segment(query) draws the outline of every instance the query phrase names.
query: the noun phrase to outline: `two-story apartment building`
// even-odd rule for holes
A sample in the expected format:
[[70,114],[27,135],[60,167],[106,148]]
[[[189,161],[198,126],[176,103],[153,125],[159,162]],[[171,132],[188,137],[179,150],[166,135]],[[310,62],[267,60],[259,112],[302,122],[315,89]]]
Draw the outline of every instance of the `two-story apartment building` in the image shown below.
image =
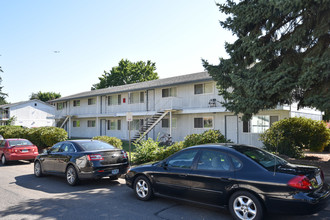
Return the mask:
[[55,120],[54,116],[55,112],[54,106],[48,104],[39,100],[30,100],[14,103],[2,105],[0,107],[0,125],[7,125],[11,117],[13,119],[12,124],[13,125],[23,126],[28,128],[35,127],[51,126],[55,126]]
[[112,136],[127,140],[129,136],[128,124],[126,120],[127,113],[131,113],[133,117],[131,128],[133,136],[150,130],[147,136],[154,139],[165,134],[170,134],[174,141],[183,140],[186,135],[194,133],[201,133],[209,129],[218,129],[229,139],[237,143],[251,144],[260,146],[259,135],[270,127],[272,123],[281,119],[296,116],[301,116],[321,120],[321,112],[311,109],[298,110],[296,106],[280,106],[275,109],[261,112],[253,117],[249,122],[243,122],[240,116],[227,111],[220,103],[223,99],[218,93],[215,82],[207,72],[197,73],[162,79],[84,92],[60,98],[52,101],[56,108],[55,115],[58,125],[64,127],[72,138],[89,138],[100,135]]

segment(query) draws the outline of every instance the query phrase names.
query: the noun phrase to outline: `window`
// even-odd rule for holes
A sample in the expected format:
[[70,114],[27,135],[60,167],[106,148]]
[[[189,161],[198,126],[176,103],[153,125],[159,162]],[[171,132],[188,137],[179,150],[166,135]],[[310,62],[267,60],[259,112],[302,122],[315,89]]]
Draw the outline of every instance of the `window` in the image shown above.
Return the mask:
[[192,165],[196,154],[197,154],[198,150],[187,150],[177,154],[172,157],[167,161],[167,165],[168,167],[177,168],[191,168]]
[[[164,118],[166,119],[162,119],[162,128],[169,128],[170,126],[170,119],[166,118],[168,119]],[[172,118],[172,128],[176,128],[177,122],[176,118]]]
[[108,105],[121,105],[121,95],[114,95],[112,96],[108,96]]
[[78,120],[74,120],[73,123],[73,127],[80,127],[80,121]]
[[213,117],[204,117],[202,118],[194,118],[194,128],[213,128]]
[[74,146],[70,143],[64,143],[61,147],[59,151],[59,152],[63,152],[70,153],[76,152],[76,150]]
[[63,103],[57,103],[57,110],[62,110],[64,106],[63,107]]
[[145,103],[144,102],[144,92],[132,92],[134,93],[129,93],[129,104]]
[[108,130],[121,130],[121,120],[108,120]]
[[260,115],[256,116],[253,116],[251,120],[249,121],[243,121],[243,132],[248,133],[263,133],[268,129],[269,129],[272,124],[277,121],[278,121],[278,116]]
[[142,128],[144,124],[144,119],[133,119],[133,121],[131,123],[131,130],[140,130],[140,128]]
[[87,123],[87,127],[95,127],[96,125],[96,121],[94,120],[88,120]]
[[6,141],[4,140],[3,139],[0,143],[0,148],[4,148]]
[[75,107],[80,106],[80,100],[74,100],[73,103],[74,108]]
[[91,98],[89,99],[88,100],[88,105],[92,105],[96,104],[96,99],[95,98]]
[[213,84],[211,81],[210,83],[196,84],[194,86],[194,94],[202,94],[213,93]]
[[60,144],[55,144],[50,150],[49,152],[52,153],[57,153],[59,151],[60,147],[62,144],[63,143],[58,143]]
[[203,150],[198,162],[197,167],[197,169],[208,170],[225,171],[229,171],[231,165],[229,157],[224,153],[220,151],[208,150]]
[[165,88],[167,89],[162,89],[162,95],[163,99],[165,97],[176,97],[177,95],[177,89],[175,88]]

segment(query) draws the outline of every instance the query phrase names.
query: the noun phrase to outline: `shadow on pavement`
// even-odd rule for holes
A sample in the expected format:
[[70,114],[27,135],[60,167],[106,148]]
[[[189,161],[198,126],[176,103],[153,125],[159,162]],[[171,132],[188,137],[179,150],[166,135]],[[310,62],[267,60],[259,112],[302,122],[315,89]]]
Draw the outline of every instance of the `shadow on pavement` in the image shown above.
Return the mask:
[[94,189],[107,188],[121,184],[117,181],[112,181],[108,178],[101,179],[97,180],[83,180],[76,186],[70,186],[67,184],[64,176],[51,176],[51,175],[40,177],[35,177],[33,173],[28,175],[24,175],[15,177],[16,182],[14,183],[22,187],[34,190],[36,190],[48,193],[58,193],[79,192]]

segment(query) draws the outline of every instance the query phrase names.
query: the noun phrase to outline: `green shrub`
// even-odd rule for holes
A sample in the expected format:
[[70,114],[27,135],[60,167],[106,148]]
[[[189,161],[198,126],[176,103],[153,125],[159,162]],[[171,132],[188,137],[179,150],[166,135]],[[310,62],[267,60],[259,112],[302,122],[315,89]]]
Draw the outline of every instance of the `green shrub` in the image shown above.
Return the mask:
[[158,152],[160,153],[157,156],[157,160],[162,160],[168,157],[181,150],[185,148],[183,142],[183,141],[179,142],[175,142],[173,145],[163,148],[163,150]]
[[67,132],[64,129],[56,127],[42,127],[41,130],[41,140],[43,145],[47,147],[53,146],[55,143],[67,140],[68,136]]
[[38,150],[40,151],[44,148],[50,147],[56,143],[62,141],[67,140],[67,132],[63,129],[55,127],[49,127],[27,128],[23,128],[19,126],[13,126],[7,125],[9,126],[0,126],[0,134],[5,138],[24,138],[29,140],[40,149]]
[[262,134],[260,139],[264,144],[267,150],[280,153],[288,156],[297,158],[301,157],[304,149],[308,149],[319,152],[323,151],[324,147],[328,145],[330,141],[330,130],[326,128],[325,123],[321,121],[317,121],[310,119],[300,117],[300,118],[295,117],[295,118],[284,119],[277,122],[273,124],[271,128],[267,130],[264,134]]
[[0,134],[5,138],[25,138],[25,129],[19,126],[15,126],[10,125],[6,126],[0,126]]
[[155,141],[150,138],[147,140],[143,140],[136,144],[134,163],[141,164],[139,163],[144,163],[157,160],[160,154],[162,154],[163,150],[164,150],[162,146],[161,148],[158,141]]
[[231,141],[229,140],[228,140],[223,136],[219,130],[209,130],[205,131],[201,134],[194,134],[188,135],[185,137],[183,145],[186,147],[203,144],[212,143],[227,143]]
[[94,139],[92,140],[98,140],[103,141],[110,144],[115,147],[121,149],[123,149],[123,144],[121,140],[115,137],[103,136],[96,136],[92,138]]

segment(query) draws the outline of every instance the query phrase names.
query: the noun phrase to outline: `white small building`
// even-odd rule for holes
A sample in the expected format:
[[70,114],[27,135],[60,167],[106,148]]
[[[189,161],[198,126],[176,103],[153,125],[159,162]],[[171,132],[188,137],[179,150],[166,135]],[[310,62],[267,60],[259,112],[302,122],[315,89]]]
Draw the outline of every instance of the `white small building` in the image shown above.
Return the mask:
[[27,127],[29,128],[34,127],[55,126],[55,107],[39,100],[35,99],[35,100],[24,101],[10,104],[0,105],[0,125],[7,125],[9,120],[13,120],[11,124],[14,125]]
[[125,119],[128,112],[132,113],[133,117],[131,128],[133,137],[140,138],[140,134],[147,133],[148,137],[155,139],[160,135],[169,134],[174,141],[182,141],[186,135],[196,133],[201,133],[209,129],[217,129],[233,142],[261,146],[262,144],[259,140],[260,134],[269,128],[273,122],[286,118],[297,116],[301,116],[318,120],[323,119],[320,111],[307,108],[298,110],[296,106],[279,106],[274,110],[262,111],[248,122],[243,122],[240,115],[235,115],[224,108],[220,102],[224,101],[223,97],[219,96],[215,81],[206,72],[197,73],[162,79],[84,92],[50,101],[56,105],[55,117],[58,125],[64,127],[68,132],[70,138],[90,138],[94,136],[105,135],[127,140],[129,136],[128,124]]

